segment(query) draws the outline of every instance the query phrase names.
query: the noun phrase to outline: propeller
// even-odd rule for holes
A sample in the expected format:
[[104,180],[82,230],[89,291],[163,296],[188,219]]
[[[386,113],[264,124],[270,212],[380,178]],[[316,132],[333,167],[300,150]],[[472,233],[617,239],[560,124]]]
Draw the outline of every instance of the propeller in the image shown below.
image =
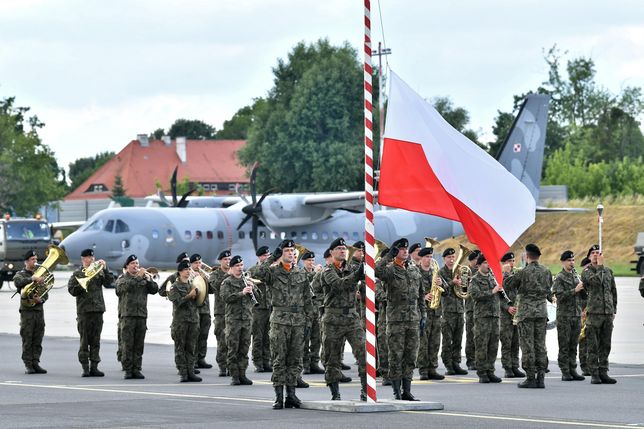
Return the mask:
[[242,208],[242,212],[246,215],[237,228],[239,231],[248,220],[251,220],[251,238],[253,242],[254,249],[257,250],[258,246],[258,225],[261,220],[262,210],[262,203],[269,194],[275,191],[275,189],[270,189],[262,194],[258,201],[257,199],[256,188],[256,179],[257,171],[259,167],[259,163],[256,162],[251,169],[250,180],[251,202],[241,195],[239,196],[248,204]]
[[161,201],[165,202],[168,206],[181,208],[186,207],[188,203],[187,198],[197,190],[193,186],[189,191],[183,194],[180,200],[177,199],[177,179],[178,165],[174,170],[170,180],[170,184],[172,196],[172,201],[170,202],[165,195],[161,189],[157,189],[157,194],[161,200]]

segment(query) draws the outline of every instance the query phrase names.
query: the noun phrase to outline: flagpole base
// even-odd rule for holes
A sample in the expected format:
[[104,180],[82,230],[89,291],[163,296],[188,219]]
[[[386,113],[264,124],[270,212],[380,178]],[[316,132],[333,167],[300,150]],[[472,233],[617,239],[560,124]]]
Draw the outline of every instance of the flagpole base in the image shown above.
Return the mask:
[[417,401],[413,402],[409,401],[391,400],[380,400],[375,403],[343,400],[339,401],[302,401],[300,408],[301,409],[350,413],[366,413],[389,412],[412,411],[424,411],[443,410],[445,406],[441,403],[428,401]]

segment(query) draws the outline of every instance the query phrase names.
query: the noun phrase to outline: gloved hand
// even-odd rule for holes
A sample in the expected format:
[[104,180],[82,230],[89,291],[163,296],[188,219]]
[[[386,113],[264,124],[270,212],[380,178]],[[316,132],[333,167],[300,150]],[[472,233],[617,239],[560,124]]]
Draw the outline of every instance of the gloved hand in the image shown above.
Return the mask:
[[392,258],[392,259],[394,258],[398,255],[399,251],[399,250],[397,247],[393,246],[389,249],[388,256]]
[[279,247],[277,247],[272,253],[274,260],[278,260],[282,255],[282,249]]
[[358,280],[364,280],[365,278],[365,270],[364,263],[361,263],[358,268],[356,272],[357,274]]
[[426,325],[427,320],[425,316],[420,319],[419,326],[420,335],[423,335],[425,331]]

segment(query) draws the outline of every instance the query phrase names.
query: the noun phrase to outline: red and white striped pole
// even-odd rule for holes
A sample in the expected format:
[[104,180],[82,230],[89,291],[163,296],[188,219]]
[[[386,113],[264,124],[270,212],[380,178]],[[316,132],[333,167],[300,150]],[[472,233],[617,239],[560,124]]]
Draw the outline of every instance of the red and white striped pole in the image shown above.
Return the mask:
[[366,358],[367,388],[368,402],[377,402],[376,389],[376,344],[375,309],[375,273],[374,269],[375,251],[375,232],[373,214],[374,209],[373,186],[373,121],[372,112],[373,108],[372,101],[372,54],[370,32],[371,28],[370,13],[370,0],[364,0],[364,22],[365,26],[364,45],[364,90],[365,144],[365,247],[366,251],[365,260],[366,300]]

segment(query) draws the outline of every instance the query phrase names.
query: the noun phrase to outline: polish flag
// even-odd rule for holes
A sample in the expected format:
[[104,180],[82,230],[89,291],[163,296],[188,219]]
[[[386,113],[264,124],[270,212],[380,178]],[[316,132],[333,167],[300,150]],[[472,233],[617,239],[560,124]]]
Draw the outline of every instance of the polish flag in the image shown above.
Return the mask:
[[379,204],[437,216],[460,222],[470,241],[478,246],[489,262],[500,285],[502,281],[500,258],[516,240],[535,220],[535,200],[526,187],[491,156],[447,123],[434,108],[391,71],[385,134],[380,173],[379,192]]

